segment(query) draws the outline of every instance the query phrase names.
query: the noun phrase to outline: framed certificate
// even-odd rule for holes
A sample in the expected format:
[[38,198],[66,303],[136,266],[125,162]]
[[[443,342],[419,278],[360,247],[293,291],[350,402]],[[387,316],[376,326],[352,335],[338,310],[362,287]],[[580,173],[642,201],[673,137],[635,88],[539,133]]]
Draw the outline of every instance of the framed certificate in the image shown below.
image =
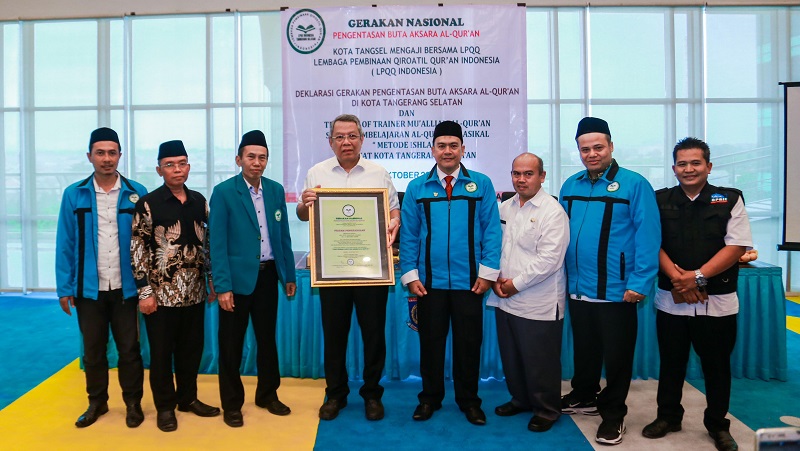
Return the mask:
[[358,189],[316,188],[317,200],[309,212],[310,236],[310,246],[309,261],[312,287],[350,286],[357,285],[394,285],[395,281],[391,250],[387,245],[387,225],[389,221],[388,189]]

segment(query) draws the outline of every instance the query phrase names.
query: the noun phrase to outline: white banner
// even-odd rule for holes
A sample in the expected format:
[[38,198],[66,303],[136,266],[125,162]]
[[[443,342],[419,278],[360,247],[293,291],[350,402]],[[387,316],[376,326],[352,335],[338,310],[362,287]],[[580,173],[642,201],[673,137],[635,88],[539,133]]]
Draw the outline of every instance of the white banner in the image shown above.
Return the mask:
[[454,120],[462,125],[466,150],[462,161],[467,168],[480,171],[491,177],[497,191],[511,191],[510,170],[512,157],[527,150],[526,59],[525,8],[516,6],[465,6],[397,6],[291,9],[282,12],[283,42],[284,184],[289,199],[301,192],[307,171],[314,164],[333,156],[328,141],[330,121],[340,114],[355,114],[361,119],[365,137],[361,155],[382,165],[392,174],[397,191],[404,191],[410,180],[431,170],[435,163],[430,152],[432,134],[436,124],[444,120]]

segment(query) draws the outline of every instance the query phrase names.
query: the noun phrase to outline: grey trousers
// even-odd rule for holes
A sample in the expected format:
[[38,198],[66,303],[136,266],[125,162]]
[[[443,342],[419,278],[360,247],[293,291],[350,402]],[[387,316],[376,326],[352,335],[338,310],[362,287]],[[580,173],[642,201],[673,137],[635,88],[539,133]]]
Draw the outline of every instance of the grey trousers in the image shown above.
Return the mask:
[[520,408],[532,410],[535,415],[551,420],[557,420],[561,413],[561,355],[563,320],[542,321],[526,319],[509,314],[499,309],[495,309],[498,343],[507,385],[512,398],[512,403]]

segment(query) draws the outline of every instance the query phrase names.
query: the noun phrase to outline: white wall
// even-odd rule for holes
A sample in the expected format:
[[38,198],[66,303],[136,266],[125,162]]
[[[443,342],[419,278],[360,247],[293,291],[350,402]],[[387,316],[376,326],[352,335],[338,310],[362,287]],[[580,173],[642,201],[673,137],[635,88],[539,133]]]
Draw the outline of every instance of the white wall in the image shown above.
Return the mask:
[[[142,15],[203,13],[234,11],[261,11],[278,10],[282,7],[318,7],[352,5],[356,6],[375,5],[415,4],[443,4],[447,5],[470,4],[516,4],[520,2],[504,0],[457,1],[437,0],[302,0],[298,1],[280,0],[0,0],[0,21],[94,17],[118,17],[135,14]],[[693,5],[800,5],[800,0],[531,0],[521,3],[531,6],[623,6],[648,5],[676,6]]]

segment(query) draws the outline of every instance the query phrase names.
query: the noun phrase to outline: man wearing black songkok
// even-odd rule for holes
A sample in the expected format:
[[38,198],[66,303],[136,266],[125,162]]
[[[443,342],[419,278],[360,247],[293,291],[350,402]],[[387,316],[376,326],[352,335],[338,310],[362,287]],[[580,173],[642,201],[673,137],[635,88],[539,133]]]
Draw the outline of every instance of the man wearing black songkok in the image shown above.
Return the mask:
[[[131,245],[131,261],[138,292],[140,312],[144,313],[151,352],[150,383],[157,412],[157,425],[164,433],[178,429],[174,409],[191,412],[202,417],[219,416],[219,408],[206,405],[197,399],[197,376],[204,346],[204,322],[206,291],[206,233],[208,213],[208,205],[203,195],[184,186],[190,170],[187,153],[182,141],[176,140],[163,143],[159,148],[157,172],[164,180],[164,185],[138,200],[134,216]],[[173,385],[173,357],[176,381]],[[213,291],[209,301],[215,297]]]

